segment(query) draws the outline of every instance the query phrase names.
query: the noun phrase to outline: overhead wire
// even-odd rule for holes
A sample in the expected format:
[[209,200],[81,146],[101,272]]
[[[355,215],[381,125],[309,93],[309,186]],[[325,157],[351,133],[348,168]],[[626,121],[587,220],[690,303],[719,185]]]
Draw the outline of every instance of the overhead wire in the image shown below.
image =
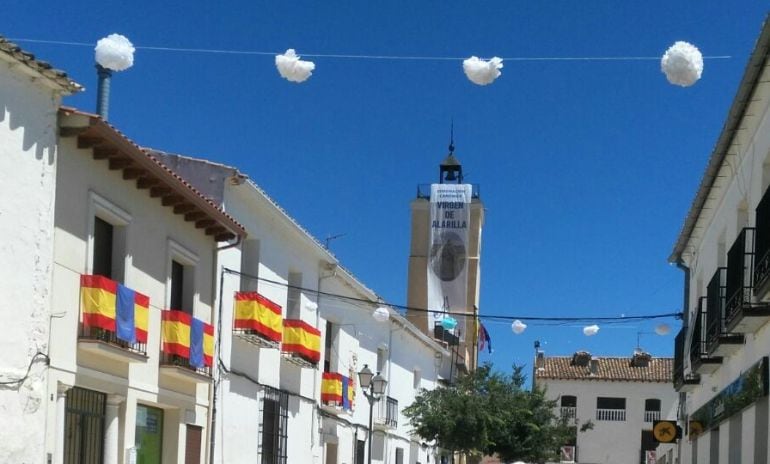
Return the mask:
[[[467,57],[438,56],[359,54],[318,53],[301,53],[302,57],[341,59],[353,59],[401,61],[464,61]],[[501,57],[501,60],[519,62],[568,61],[655,61],[660,60],[660,56],[528,56]],[[277,52],[250,50],[219,49],[184,47],[153,46],[133,46],[137,50],[212,54],[237,55],[268,56],[274,56],[283,53],[282,51]],[[49,44],[54,45],[93,47],[94,43],[71,41],[39,39],[31,38],[10,38],[12,42]],[[703,59],[713,60],[730,59],[732,55],[712,55],[703,57]]]

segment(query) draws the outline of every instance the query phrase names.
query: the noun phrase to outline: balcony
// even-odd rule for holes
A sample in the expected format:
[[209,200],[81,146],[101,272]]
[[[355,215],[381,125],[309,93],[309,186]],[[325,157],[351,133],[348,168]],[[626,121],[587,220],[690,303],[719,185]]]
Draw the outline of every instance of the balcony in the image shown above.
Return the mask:
[[596,420],[601,421],[626,421],[626,409],[601,409],[597,408],[596,413]]
[[186,312],[175,310],[164,310],[162,314],[162,349],[159,360],[160,374],[173,380],[189,383],[207,383],[211,382],[213,361],[214,341],[214,333],[213,326],[193,317]]
[[754,251],[755,255],[753,283],[754,287],[754,295],[762,301],[767,301],[768,294],[770,290],[770,188],[764,194],[756,209],[756,222]]
[[282,307],[256,292],[236,292],[234,297],[235,305],[233,332],[236,337],[256,346],[275,349],[279,348],[282,338],[283,327],[282,320]]
[[749,333],[754,333],[770,319],[770,302],[753,302],[754,270],[754,248],[755,228],[744,228],[738,236],[728,252],[728,258],[726,284],[726,292],[725,315],[727,328],[730,332]]
[[700,297],[697,310],[692,320],[692,335],[690,347],[690,362],[692,370],[697,374],[710,374],[717,370],[723,361],[722,357],[716,356],[709,356],[707,348],[707,335],[706,331],[707,323],[707,315],[705,309],[706,297]]
[[734,353],[744,344],[745,338],[743,334],[739,333],[732,333],[727,331],[725,313],[726,291],[726,280],[727,268],[718,268],[707,287],[707,294],[705,302],[706,322],[706,344],[707,352],[710,357],[721,357],[728,356]]
[[335,414],[348,413],[352,412],[354,404],[355,390],[355,384],[353,380],[338,373],[322,372],[321,393],[321,409]]
[[683,327],[679,332],[675,338],[674,362],[673,379],[674,387],[677,392],[688,392],[693,391],[700,382],[699,376],[689,374],[685,374],[684,364],[685,354],[685,341],[687,333],[687,327]]
[[661,415],[659,410],[646,410],[644,413],[644,422],[653,422],[659,420]]
[[398,405],[398,400],[388,396],[380,399],[377,405],[373,422],[376,429],[385,430],[395,429],[398,424],[398,416],[399,412]]
[[300,367],[315,368],[320,360],[320,331],[304,321],[295,319],[287,319],[283,321],[283,329],[281,351],[284,360]]
[[97,275],[82,275],[80,279],[81,321],[78,336],[78,349],[101,357],[107,360],[125,363],[144,362],[148,359],[146,350],[149,298],[105,277]]
[[564,406],[560,407],[560,417],[564,420],[570,421],[574,421],[576,418],[576,414],[577,408],[573,406],[572,407],[568,406]]
[[459,346],[459,337],[452,332],[446,329],[442,326],[440,322],[436,322],[434,326],[434,339],[445,343],[449,346]]

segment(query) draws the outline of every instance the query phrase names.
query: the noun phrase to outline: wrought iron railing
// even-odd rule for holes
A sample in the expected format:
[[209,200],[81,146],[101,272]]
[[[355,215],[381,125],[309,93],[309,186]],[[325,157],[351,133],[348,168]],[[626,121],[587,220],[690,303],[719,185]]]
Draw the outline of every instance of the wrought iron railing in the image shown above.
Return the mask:
[[118,338],[116,333],[117,332],[97,327],[92,327],[81,323],[80,325],[79,338],[85,340],[93,340],[103,342],[108,344],[137,354],[146,355],[147,351],[146,343],[133,343],[127,342]]
[[750,305],[753,287],[754,253],[754,228],[744,228],[738,236],[728,252],[728,263],[727,263],[725,316],[728,323],[733,320],[743,307]]
[[718,343],[720,335],[726,332],[725,306],[726,288],[726,268],[720,267],[716,271],[709,283],[707,287],[706,305],[706,341],[709,348]]
[[705,332],[706,320],[706,315],[704,308],[706,297],[701,297],[699,300],[698,307],[692,321],[692,337],[690,345],[690,358],[691,364],[695,365],[701,361],[701,359],[707,356],[707,349]]
[[211,367],[207,366],[196,367],[191,365],[189,359],[178,355],[161,352],[159,363],[162,366],[173,366],[183,368],[205,376],[211,377],[212,373]]
[[754,287],[758,288],[764,285],[770,277],[770,187],[765,192],[756,209],[755,251],[754,276]]
[[603,421],[626,421],[626,409],[599,409],[599,407],[596,411],[596,420]]
[[397,427],[398,421],[398,400],[389,396],[384,398],[380,399],[378,408],[377,423],[393,428]]

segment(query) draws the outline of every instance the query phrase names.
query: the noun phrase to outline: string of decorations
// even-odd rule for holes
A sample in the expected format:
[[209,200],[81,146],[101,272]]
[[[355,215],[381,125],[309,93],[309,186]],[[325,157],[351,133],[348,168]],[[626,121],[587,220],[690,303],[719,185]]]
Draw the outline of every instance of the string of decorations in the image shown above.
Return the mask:
[[[501,58],[496,56],[486,59],[473,56],[466,58],[427,56],[356,55],[334,54],[305,54],[305,57],[326,58],[436,61],[462,61],[462,69],[469,81],[480,86],[490,85],[502,76],[503,61],[623,61],[660,60],[661,71],[672,85],[687,87],[694,85],[702,76],[704,65],[704,59],[730,59],[725,55],[704,57],[698,48],[692,44],[682,41],[677,41],[661,57],[639,56],[534,57],[519,57]],[[316,69],[316,65],[313,61],[303,60],[294,49],[288,49],[283,53],[260,51],[141,46],[136,48],[124,35],[112,34],[97,42],[95,50],[97,63],[104,67],[113,71],[123,71],[133,65],[133,55],[137,49],[160,51],[244,55],[274,56],[276,69],[281,77],[292,83],[302,83],[308,80]],[[90,46],[90,43],[22,38],[12,40],[19,42],[42,43],[63,45]]]
[[[601,328],[595,323],[600,322],[604,324],[622,324],[659,319],[681,318],[681,313],[677,312],[645,315],[621,316],[574,316],[570,317],[552,316],[534,316],[482,315],[440,310],[435,310],[379,301],[364,298],[360,298],[307,288],[248,274],[243,272],[227,268],[222,268],[224,273],[276,286],[349,302],[362,303],[376,308],[371,312],[371,317],[382,324],[390,320],[391,309],[399,309],[401,314],[406,312],[442,315],[440,323],[445,330],[454,330],[458,324],[457,318],[470,318],[498,322],[510,322],[513,333],[517,335],[522,334],[528,326],[525,322],[561,324],[566,323],[593,323],[582,328],[585,336],[595,336]],[[661,323],[655,329],[656,333],[663,335],[670,333],[669,324]],[[304,306],[309,310],[314,311],[318,309],[317,302],[309,301]]]

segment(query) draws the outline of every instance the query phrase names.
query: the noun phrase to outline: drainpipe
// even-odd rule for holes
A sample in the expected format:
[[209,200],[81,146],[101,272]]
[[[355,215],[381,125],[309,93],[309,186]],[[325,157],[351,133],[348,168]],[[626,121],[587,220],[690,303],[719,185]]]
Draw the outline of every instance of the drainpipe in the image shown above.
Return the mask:
[[[690,269],[683,261],[680,256],[676,261],[676,265],[684,274],[684,286],[683,305],[682,314],[683,326],[686,334],[689,323],[689,313],[690,291]],[[687,392],[679,392],[679,407],[677,408],[678,416],[680,412],[686,404]],[[682,450],[682,440],[677,440],[677,461],[681,460]],[[677,419],[682,419],[683,422],[685,418],[683,414],[682,417],[677,417]],[[683,429],[686,424],[682,423]]]

